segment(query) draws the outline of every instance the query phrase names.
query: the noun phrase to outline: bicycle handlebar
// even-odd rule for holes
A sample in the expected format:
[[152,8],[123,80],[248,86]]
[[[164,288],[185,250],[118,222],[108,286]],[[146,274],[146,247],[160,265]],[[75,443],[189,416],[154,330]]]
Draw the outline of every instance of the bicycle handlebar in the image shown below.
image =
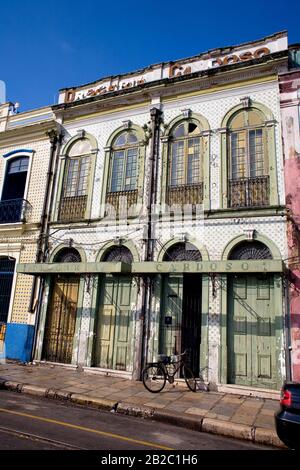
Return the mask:
[[183,356],[187,354],[188,352],[187,348],[183,353],[176,355],[180,357],[181,356]]
[[[165,364],[171,364],[169,363],[179,362],[177,361],[172,360],[173,357],[179,358],[187,354],[188,352],[187,348],[183,353],[179,354],[174,354],[169,356],[165,355],[166,356],[158,360],[158,362],[161,362]],[[165,356],[163,355],[158,355],[161,356]]]

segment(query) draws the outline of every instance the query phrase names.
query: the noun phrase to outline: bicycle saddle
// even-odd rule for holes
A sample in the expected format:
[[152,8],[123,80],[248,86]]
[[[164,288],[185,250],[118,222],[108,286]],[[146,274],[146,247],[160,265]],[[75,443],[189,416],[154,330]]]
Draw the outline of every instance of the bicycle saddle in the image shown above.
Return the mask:
[[161,362],[165,364],[169,364],[170,362],[170,358],[171,360],[170,356],[168,356],[164,354],[159,354],[157,357],[158,362]]

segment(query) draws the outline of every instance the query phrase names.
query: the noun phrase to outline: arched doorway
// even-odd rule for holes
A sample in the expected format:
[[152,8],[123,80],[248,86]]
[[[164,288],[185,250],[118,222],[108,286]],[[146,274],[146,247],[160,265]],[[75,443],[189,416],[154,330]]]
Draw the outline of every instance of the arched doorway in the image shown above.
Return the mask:
[[[263,273],[240,274],[230,275],[228,279],[227,312],[227,377],[228,383],[257,387],[278,388],[278,366],[276,356],[276,315],[275,296],[276,282],[272,273],[262,272]],[[264,260],[272,259],[272,255],[268,247],[259,241],[244,241],[233,248],[228,256],[230,260]]]
[[[72,359],[73,345],[76,321],[80,277],[75,275],[63,275],[56,275],[52,281],[50,301],[47,314],[45,329],[42,358],[48,361],[63,363],[71,363]],[[57,263],[62,263],[81,262],[81,257],[78,251],[73,248],[62,248],[56,255],[53,261]]]
[[10,257],[0,257],[0,341],[3,341],[5,336],[6,326],[7,321],[9,312],[13,280],[15,265],[15,259]]
[[[165,354],[178,354],[187,350],[190,366],[196,375],[199,373],[200,357],[201,323],[202,275],[196,274],[185,274],[179,273],[164,275],[162,286],[162,297],[160,321],[160,342],[159,352]],[[172,245],[164,254],[163,261],[201,261],[202,257],[198,249],[190,243],[179,242]]]
[[[100,285],[98,299],[97,313],[93,359],[93,366],[113,370],[129,371],[132,369],[133,359],[133,340],[132,336],[136,301],[136,288],[132,276],[126,275],[115,275],[106,274],[100,278]],[[124,262],[130,265],[133,261],[133,257],[131,251],[125,246],[113,246],[106,251],[102,257],[101,261],[108,262]]]

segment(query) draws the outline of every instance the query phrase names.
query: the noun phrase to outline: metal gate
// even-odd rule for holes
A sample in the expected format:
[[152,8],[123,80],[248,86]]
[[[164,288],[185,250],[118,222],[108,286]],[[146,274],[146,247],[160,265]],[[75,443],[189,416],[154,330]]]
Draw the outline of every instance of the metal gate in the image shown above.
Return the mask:
[[170,355],[173,354],[179,354],[185,351],[188,353],[187,360],[195,375],[199,374],[201,329],[201,294],[202,276],[195,274],[187,275],[173,274],[164,276],[161,317],[160,332],[159,353]]
[[72,359],[73,343],[75,330],[77,307],[79,284],[79,277],[59,276],[55,278],[52,293],[52,297],[47,315],[43,349],[43,359],[53,362],[71,363]]
[[2,257],[0,260],[0,341],[4,339],[5,332],[7,319],[9,311],[9,309],[11,294],[13,279],[15,264],[15,259],[8,257]]

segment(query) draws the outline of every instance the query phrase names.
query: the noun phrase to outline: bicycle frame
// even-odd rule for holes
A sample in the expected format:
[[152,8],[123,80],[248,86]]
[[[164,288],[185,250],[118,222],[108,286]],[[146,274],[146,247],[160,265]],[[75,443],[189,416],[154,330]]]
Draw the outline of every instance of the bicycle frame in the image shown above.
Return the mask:
[[[167,379],[170,384],[174,383],[174,378],[178,371],[180,371],[181,367],[184,365],[184,361],[181,359],[178,361],[168,362],[170,363],[166,364],[162,361],[157,363],[160,367],[161,366],[165,373]],[[170,371],[167,366],[173,366],[174,369],[172,373]]]

